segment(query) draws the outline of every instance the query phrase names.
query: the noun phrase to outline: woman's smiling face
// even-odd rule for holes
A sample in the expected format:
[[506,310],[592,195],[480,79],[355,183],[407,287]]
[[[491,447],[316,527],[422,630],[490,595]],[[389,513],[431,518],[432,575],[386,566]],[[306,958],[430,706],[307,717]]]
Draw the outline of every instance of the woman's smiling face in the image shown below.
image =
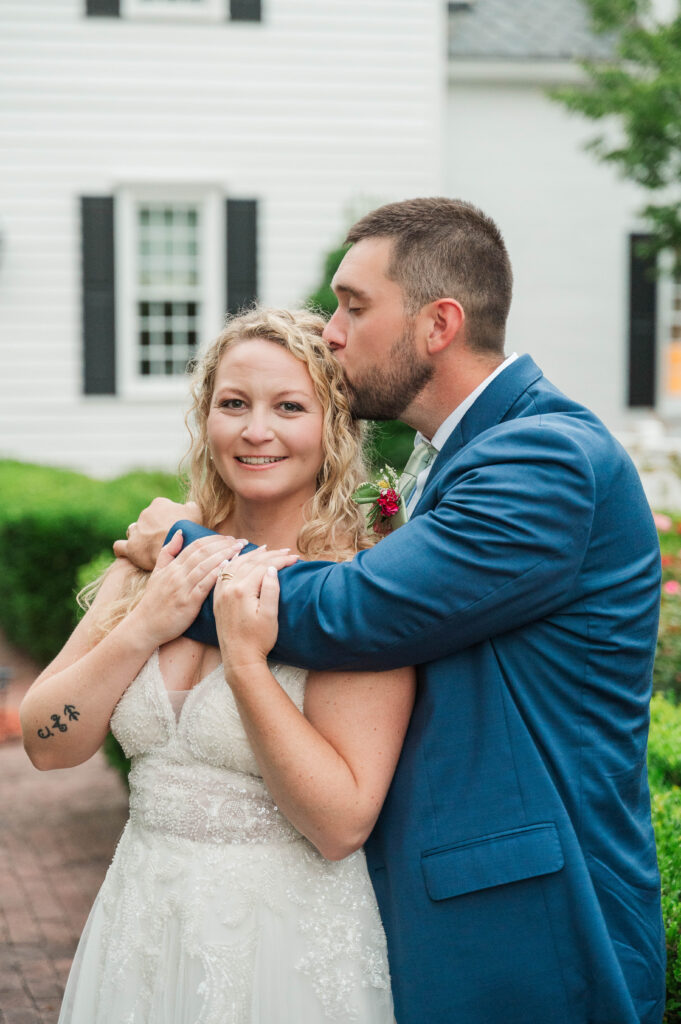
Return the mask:
[[277,343],[260,338],[236,343],[226,350],[217,367],[207,429],[209,445],[216,469],[226,485],[239,497],[248,501],[299,500],[301,505],[315,494],[317,476],[323,460],[322,434],[323,412],[306,365]]

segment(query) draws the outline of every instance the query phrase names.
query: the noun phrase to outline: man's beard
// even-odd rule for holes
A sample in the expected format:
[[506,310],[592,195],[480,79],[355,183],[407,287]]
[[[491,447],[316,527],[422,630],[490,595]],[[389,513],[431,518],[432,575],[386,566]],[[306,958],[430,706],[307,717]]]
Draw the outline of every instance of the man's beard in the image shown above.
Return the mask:
[[410,325],[391,348],[384,367],[374,367],[365,372],[359,380],[351,381],[346,377],[352,415],[358,419],[367,419],[383,421],[397,419],[432,378],[435,368],[429,363],[418,361],[414,344],[414,328]]

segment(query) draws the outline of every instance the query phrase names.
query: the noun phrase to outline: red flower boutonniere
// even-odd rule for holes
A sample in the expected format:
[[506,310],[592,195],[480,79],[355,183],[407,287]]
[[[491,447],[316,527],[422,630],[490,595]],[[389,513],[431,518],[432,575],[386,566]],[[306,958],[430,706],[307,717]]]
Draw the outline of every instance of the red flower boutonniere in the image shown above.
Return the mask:
[[353,494],[353,500],[359,504],[369,505],[366,515],[368,526],[377,534],[384,535],[404,524],[407,520],[404,502],[398,489],[398,475],[392,467],[386,466],[380,470],[379,479],[375,482],[364,482]]

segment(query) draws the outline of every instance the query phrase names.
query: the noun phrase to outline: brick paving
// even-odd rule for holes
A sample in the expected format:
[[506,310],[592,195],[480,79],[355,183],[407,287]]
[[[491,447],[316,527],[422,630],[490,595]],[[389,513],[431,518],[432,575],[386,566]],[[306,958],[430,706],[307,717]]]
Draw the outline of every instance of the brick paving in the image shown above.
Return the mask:
[[[92,903],[102,881],[127,816],[127,794],[121,781],[100,753],[80,767],[51,772],[38,772],[30,763],[19,740],[8,740],[0,745],[0,963],[0,1024],[55,1024],[73,953]],[[13,679],[6,699],[7,711],[14,711],[36,668],[12,652],[0,637],[0,665],[12,665]]]

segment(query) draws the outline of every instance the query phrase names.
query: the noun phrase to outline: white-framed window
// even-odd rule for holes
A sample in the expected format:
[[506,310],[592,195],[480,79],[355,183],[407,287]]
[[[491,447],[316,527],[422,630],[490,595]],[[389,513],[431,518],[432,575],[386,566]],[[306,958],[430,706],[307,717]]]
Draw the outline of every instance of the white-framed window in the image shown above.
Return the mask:
[[128,186],[118,190],[115,202],[117,362],[116,392],[127,397],[164,397],[186,393],[186,372],[201,345],[219,333],[224,317],[225,235],[223,196],[218,188]]
[[134,20],[184,20],[213,22],[225,20],[227,8],[226,0],[121,0],[120,14],[124,18]]

